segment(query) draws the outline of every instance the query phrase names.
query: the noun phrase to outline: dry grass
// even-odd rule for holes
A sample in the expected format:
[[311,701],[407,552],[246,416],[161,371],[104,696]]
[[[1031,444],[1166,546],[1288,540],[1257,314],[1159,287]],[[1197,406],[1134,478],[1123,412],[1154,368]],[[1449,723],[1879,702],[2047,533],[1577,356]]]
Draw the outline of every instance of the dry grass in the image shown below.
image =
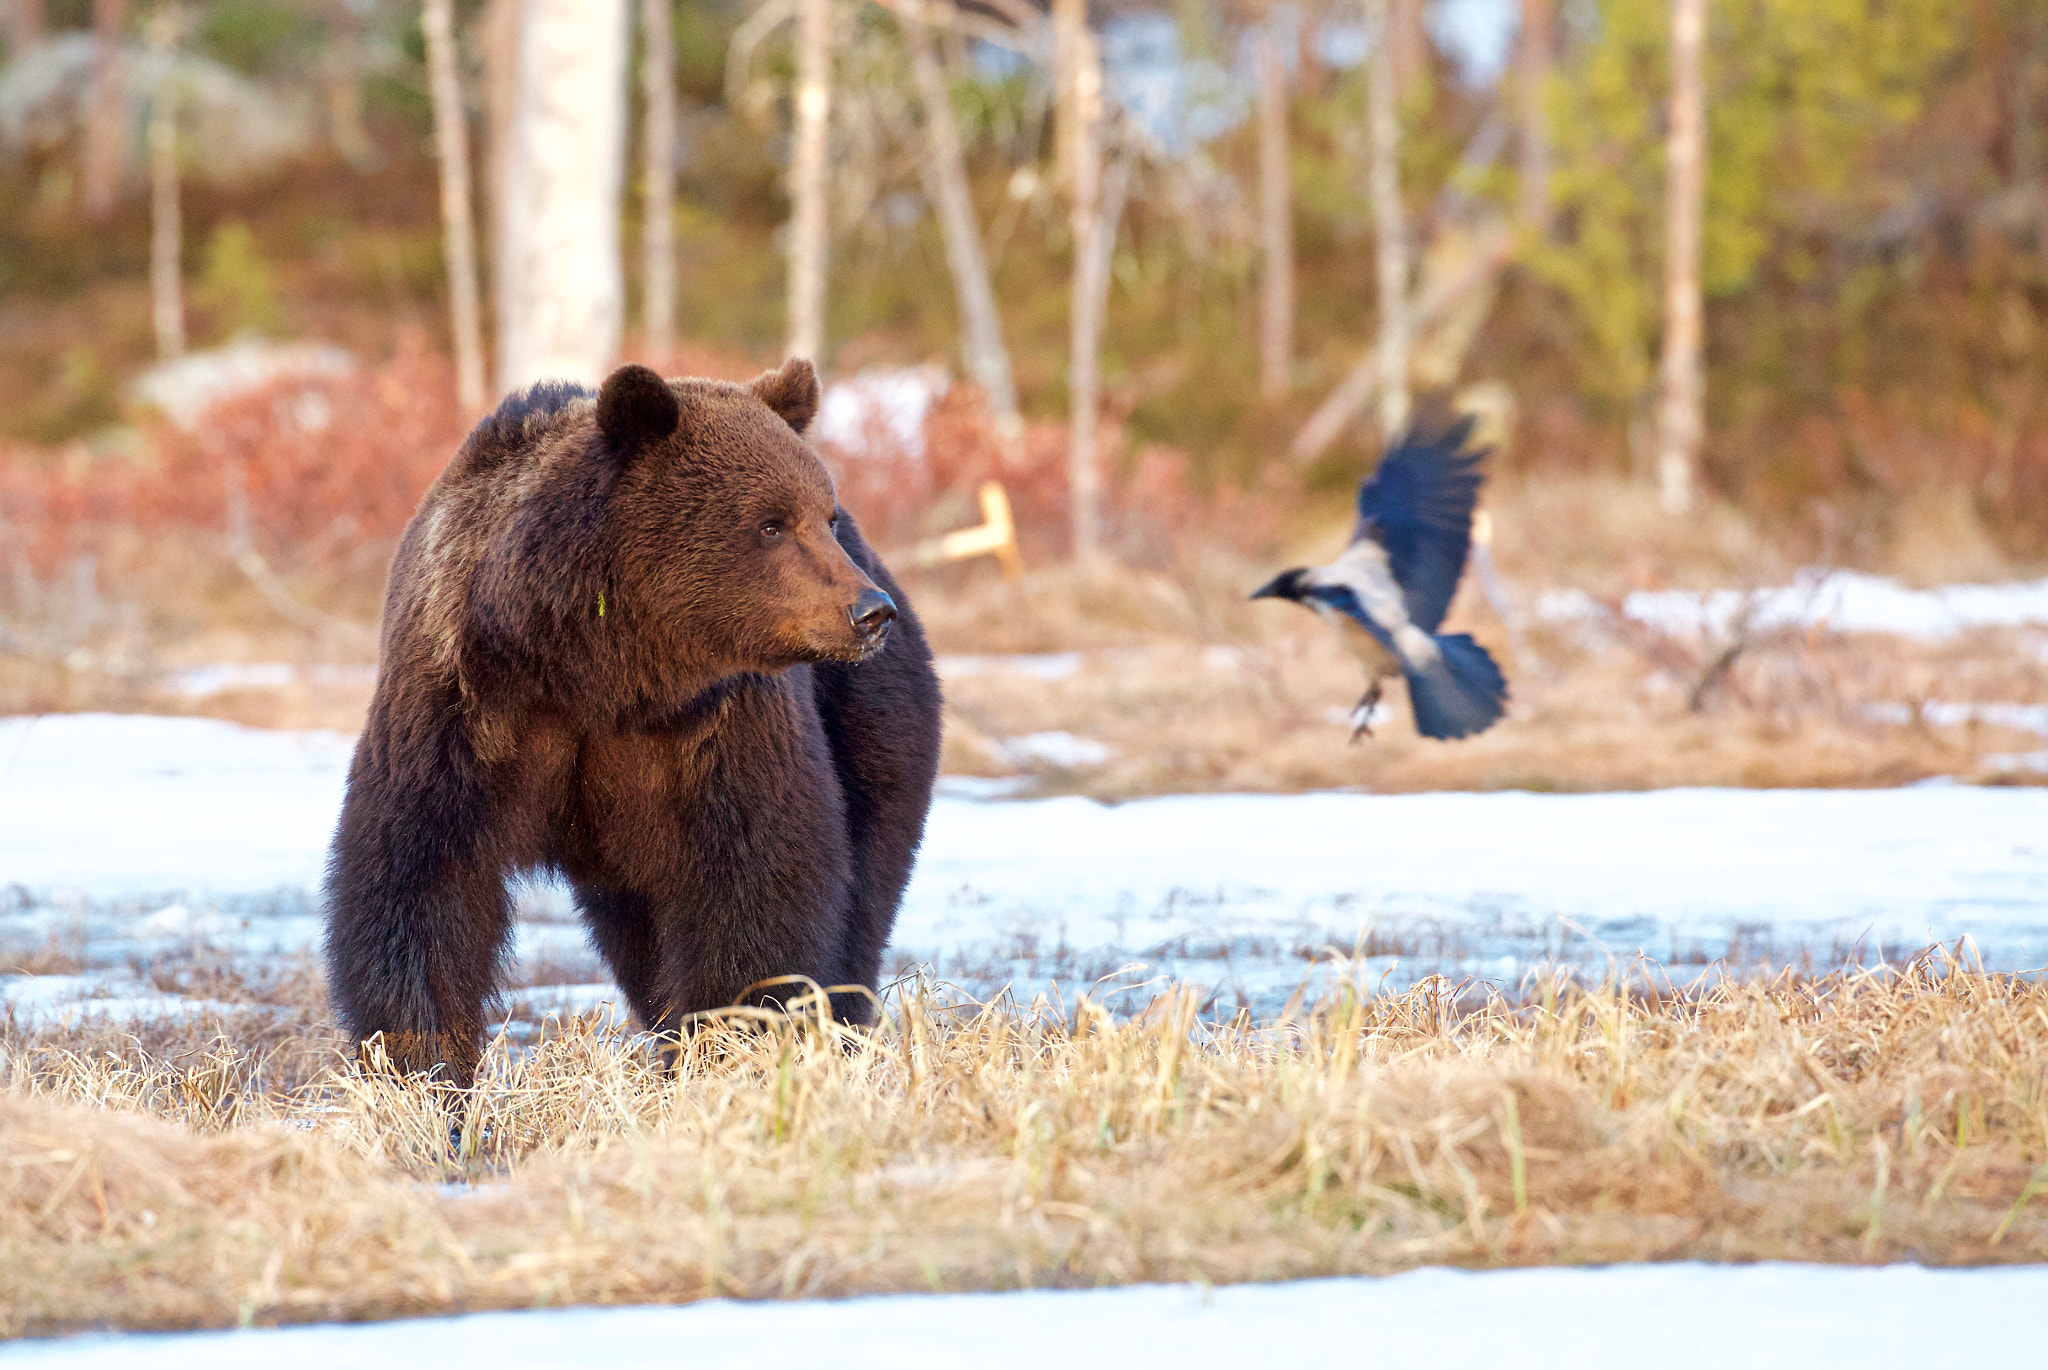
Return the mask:
[[2048,986],[1979,972],[1937,955],[1904,970],[1723,986],[1687,997],[1542,983],[1522,1000],[1463,1001],[1439,980],[1398,996],[1342,995],[1272,1026],[1204,1021],[1199,989],[1169,991],[1137,1018],[1118,1020],[1091,1005],[948,1004],[932,985],[906,986],[876,1034],[729,1019],[707,1027],[665,1078],[648,1044],[571,1021],[524,1051],[498,1044],[475,1091],[436,1100],[427,1088],[332,1067],[308,1076],[228,1039],[172,1057],[105,1040],[93,1049],[12,1037],[0,1103],[0,1328],[15,1336],[94,1326],[169,1327],[387,1315],[543,1304],[1113,1283],[1148,1279],[1262,1280],[1450,1262],[1480,1265],[1674,1258],[1988,1262],[2048,1259],[2048,1023]]
[[[1242,585],[1257,583],[1258,567],[1225,564],[1191,585],[1160,576],[1129,576],[1082,611],[1083,591],[1052,577],[1021,590],[986,584],[937,599],[940,642],[996,643],[1009,652],[1085,648],[1073,671],[1054,680],[998,665],[948,678],[947,770],[963,775],[1025,774],[1036,793],[1078,792],[1109,800],[1180,791],[1288,791],[1351,786],[1381,792],[1444,789],[1616,790],[1679,786],[1889,786],[1940,775],[1987,783],[2040,783],[2048,777],[1997,759],[2041,750],[2039,734],[1991,724],[1935,725],[1898,718],[1927,702],[2048,704],[2048,635],[1990,631],[1939,642],[1787,632],[1756,636],[1723,675],[1699,690],[1723,644],[1670,637],[1613,616],[1597,624],[1529,624],[1524,655],[1475,590],[1462,591],[1448,628],[1472,632],[1502,660],[1513,689],[1509,718],[1482,736],[1447,745],[1416,736],[1399,685],[1386,698],[1392,718],[1373,739],[1349,746],[1346,716],[1362,685],[1360,670],[1313,618],[1287,605],[1241,603]],[[1068,731],[1111,749],[1099,766],[1019,765],[1000,739],[1049,731]]]
[[[1513,692],[1509,718],[1482,737],[1448,745],[1416,737],[1398,684],[1387,696],[1393,720],[1374,739],[1350,747],[1344,715],[1362,687],[1359,670],[1313,619],[1290,606],[1242,598],[1273,566],[1215,550],[1180,571],[1089,576],[1054,566],[1012,586],[977,568],[915,580],[910,588],[943,656],[1079,652],[1079,667],[1054,680],[994,664],[948,675],[946,770],[957,775],[1019,775],[1031,793],[1085,793],[1104,799],[1207,790],[1635,789],[1677,785],[1886,786],[1942,775],[1985,783],[2042,783],[2048,775],[1996,761],[2041,751],[2040,735],[1992,725],[1902,724],[1897,712],[1927,703],[2048,704],[2048,633],[1984,631],[1939,642],[1798,632],[1759,635],[1693,708],[1692,696],[1722,644],[1666,636],[1614,616],[1599,624],[1526,624],[1529,655],[1517,654],[1503,625],[1472,586],[1462,591],[1448,627],[1476,634],[1505,664]],[[89,644],[82,665],[57,654],[0,656],[0,713],[85,709],[201,714],[258,726],[358,729],[368,704],[369,684],[306,673],[293,684],[185,697],[168,688],[177,668],[227,660],[366,667],[369,657],[337,651],[286,626],[219,627],[206,602],[158,616],[192,630],[117,659],[111,646]],[[1003,755],[1002,738],[1064,730],[1110,748],[1107,762],[1073,767]],[[230,622],[259,614],[228,584],[218,610]],[[1526,614],[1532,581],[1510,581]]]

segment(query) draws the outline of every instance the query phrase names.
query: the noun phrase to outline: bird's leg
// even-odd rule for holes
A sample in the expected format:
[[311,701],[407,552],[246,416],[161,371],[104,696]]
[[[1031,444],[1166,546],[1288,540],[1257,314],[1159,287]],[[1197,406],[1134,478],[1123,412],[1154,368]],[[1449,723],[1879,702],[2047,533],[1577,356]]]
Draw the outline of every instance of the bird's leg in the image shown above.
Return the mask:
[[1353,710],[1355,725],[1350,741],[1355,744],[1363,737],[1373,736],[1370,724],[1372,715],[1381,697],[1383,680],[1375,675],[1371,680],[1368,688]]

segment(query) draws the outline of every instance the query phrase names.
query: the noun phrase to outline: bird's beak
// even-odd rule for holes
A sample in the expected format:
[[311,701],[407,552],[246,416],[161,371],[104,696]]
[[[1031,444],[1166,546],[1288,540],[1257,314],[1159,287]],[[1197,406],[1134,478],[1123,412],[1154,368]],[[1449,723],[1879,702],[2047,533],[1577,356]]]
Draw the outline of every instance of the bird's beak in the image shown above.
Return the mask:
[[1251,593],[1249,599],[1254,600],[1266,598],[1296,599],[1292,591],[1292,580],[1297,572],[1290,570],[1281,573]]

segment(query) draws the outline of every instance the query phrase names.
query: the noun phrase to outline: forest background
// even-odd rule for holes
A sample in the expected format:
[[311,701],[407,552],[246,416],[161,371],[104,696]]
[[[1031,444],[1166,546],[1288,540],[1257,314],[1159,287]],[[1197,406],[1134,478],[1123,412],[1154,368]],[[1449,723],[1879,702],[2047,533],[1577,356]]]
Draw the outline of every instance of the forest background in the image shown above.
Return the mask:
[[[1474,412],[1493,445],[1495,552],[1524,611],[1544,587],[1576,585],[1611,603],[1631,590],[1776,583],[1803,565],[1861,568],[1927,583],[2024,575],[2048,552],[2048,13],[2024,0],[1706,0],[1700,62],[1704,161],[1697,258],[1704,424],[1685,513],[1656,496],[1669,386],[1673,25],[1697,0],[1484,0],[1056,5],[790,0],[617,5],[629,37],[612,201],[621,312],[610,357],[743,377],[803,343],[833,379],[962,376],[906,433],[872,410],[866,437],[829,450],[848,503],[894,548],[976,521],[979,482],[1004,480],[1033,582],[1027,610],[998,593],[992,564],[935,572],[943,648],[1041,651],[1148,639],[1271,640],[1266,620],[1226,604],[1250,566],[1327,543],[1394,415]],[[369,660],[383,561],[419,494],[477,412],[462,367],[506,375],[503,39],[550,0],[415,5],[394,0],[11,0],[0,104],[0,595],[9,707],[151,706],[168,667],[229,657]],[[476,260],[479,360],[467,362],[428,32],[445,13]],[[1148,600],[1059,577],[1078,537],[1072,475],[1085,414],[1099,435],[1105,555],[1158,578]],[[940,123],[951,127],[1018,421],[990,373],[949,224]],[[181,409],[151,370],[239,342],[271,370],[213,409]],[[822,250],[804,246],[804,22],[821,12],[831,98],[819,126]],[[1697,714],[1724,644],[1639,648],[1635,674],[1670,675]],[[1404,387],[1356,386],[1386,348],[1392,298],[1408,332]],[[1073,143],[1077,41],[1101,81],[1089,149]],[[1098,371],[1076,365],[1090,293],[1101,294]],[[824,281],[819,317],[799,318],[805,271]],[[664,27],[666,110],[646,58]],[[647,244],[665,204],[669,265]],[[1083,238],[1101,245],[1100,281],[1088,285]],[[1389,223],[1406,242],[1389,275]]]

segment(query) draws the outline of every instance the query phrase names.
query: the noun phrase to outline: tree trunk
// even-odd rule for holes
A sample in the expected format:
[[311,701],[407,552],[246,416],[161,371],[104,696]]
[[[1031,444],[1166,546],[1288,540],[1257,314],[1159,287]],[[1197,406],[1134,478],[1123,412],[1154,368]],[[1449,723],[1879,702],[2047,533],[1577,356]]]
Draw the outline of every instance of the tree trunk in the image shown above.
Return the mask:
[[93,11],[95,47],[81,158],[81,197],[84,210],[92,220],[105,220],[114,209],[123,162],[124,87],[120,42],[126,11],[126,0],[94,0]]
[[[1101,71],[1096,37],[1084,28],[1069,36],[1073,54],[1074,115],[1072,120],[1070,233],[1073,253],[1070,307],[1069,403],[1070,407],[1069,479],[1072,554],[1078,562],[1095,562],[1101,555],[1101,484],[1097,449],[1101,343],[1108,285],[1109,249],[1113,245],[1114,223],[1109,223],[1101,171]],[[1125,163],[1119,162],[1115,183],[1119,214]]]
[[1705,31],[1705,0],[1673,0],[1672,88],[1667,155],[1665,316],[1660,375],[1657,475],[1662,505],[1670,513],[1682,513],[1691,508],[1696,460],[1703,436],[1702,315],[1700,270],[1705,162],[1702,68]]
[[[1424,286],[1410,313],[1411,327],[1422,333],[1467,306],[1475,295],[1491,292],[1495,280],[1512,256],[1514,236],[1498,224],[1455,274],[1437,278],[1425,276]],[[1307,463],[1316,459],[1339,437],[1347,423],[1379,393],[1382,355],[1377,345],[1367,351],[1303,424],[1289,449],[1296,462]]]
[[1259,105],[1259,203],[1263,248],[1260,343],[1262,397],[1270,401],[1283,399],[1290,389],[1295,305],[1291,183],[1286,72],[1271,16],[1252,30]]
[[330,136],[334,148],[347,164],[359,170],[374,168],[381,158],[365,127],[361,99],[360,72],[361,19],[352,0],[328,0],[328,34],[321,63]]
[[1520,214],[1525,226],[1539,235],[1547,235],[1551,219],[1550,180],[1550,148],[1545,97],[1551,70],[1554,39],[1551,0],[1521,0],[1517,83],[1520,120],[1519,148]]
[[548,377],[594,384],[616,356],[623,314],[623,286],[619,235],[625,149],[627,28],[626,0],[524,0],[518,47],[518,79],[504,189],[503,280],[505,308],[499,319],[499,389],[506,392]]
[[1365,0],[1367,24],[1372,40],[1368,98],[1371,191],[1376,223],[1379,324],[1378,336],[1379,424],[1383,441],[1393,443],[1406,423],[1410,409],[1409,366],[1411,331],[1408,293],[1410,274],[1403,209],[1400,197],[1396,50],[1389,0]]
[[[170,361],[183,355],[186,343],[181,278],[182,234],[178,159],[175,114],[175,88],[168,65],[152,96],[148,137],[151,180],[151,212],[152,220],[150,282],[153,322],[159,360]],[[175,20],[169,11],[152,16],[150,42],[160,53],[168,55],[175,46]]]
[[1070,189],[1075,173],[1078,139],[1082,136],[1077,76],[1082,58],[1082,44],[1087,35],[1086,0],[1051,0],[1054,50],[1054,186],[1063,190]]
[[799,0],[795,149],[791,174],[792,212],[788,293],[788,342],[785,355],[821,362],[824,343],[824,303],[829,242],[827,166],[832,66],[832,0]]
[[676,265],[674,231],[676,101],[672,0],[641,0],[643,56],[642,77],[644,106],[643,153],[642,274],[645,346],[658,361],[672,354],[675,340]]
[[9,41],[10,57],[18,57],[43,40],[47,30],[47,12],[46,0],[11,0],[9,12]]
[[925,118],[924,178],[940,222],[960,315],[964,358],[969,373],[985,391],[1008,457],[1022,434],[1009,353],[1003,341],[998,307],[971,198],[964,154],[947,84],[927,27],[907,15],[900,20]]
[[456,71],[451,0],[425,0],[422,17],[439,169],[445,264],[450,286],[451,327],[456,359],[458,404],[470,414],[481,410],[485,403],[466,115]]
[[1424,0],[1389,0],[1390,43],[1394,68],[1393,81],[1397,97],[1415,89],[1427,76],[1430,44],[1427,32]]
[[481,158],[489,261],[492,322],[501,354],[506,321],[510,317],[512,285],[509,263],[511,220],[507,194],[518,86],[518,64],[524,0],[486,0],[478,25],[482,61],[484,132]]

